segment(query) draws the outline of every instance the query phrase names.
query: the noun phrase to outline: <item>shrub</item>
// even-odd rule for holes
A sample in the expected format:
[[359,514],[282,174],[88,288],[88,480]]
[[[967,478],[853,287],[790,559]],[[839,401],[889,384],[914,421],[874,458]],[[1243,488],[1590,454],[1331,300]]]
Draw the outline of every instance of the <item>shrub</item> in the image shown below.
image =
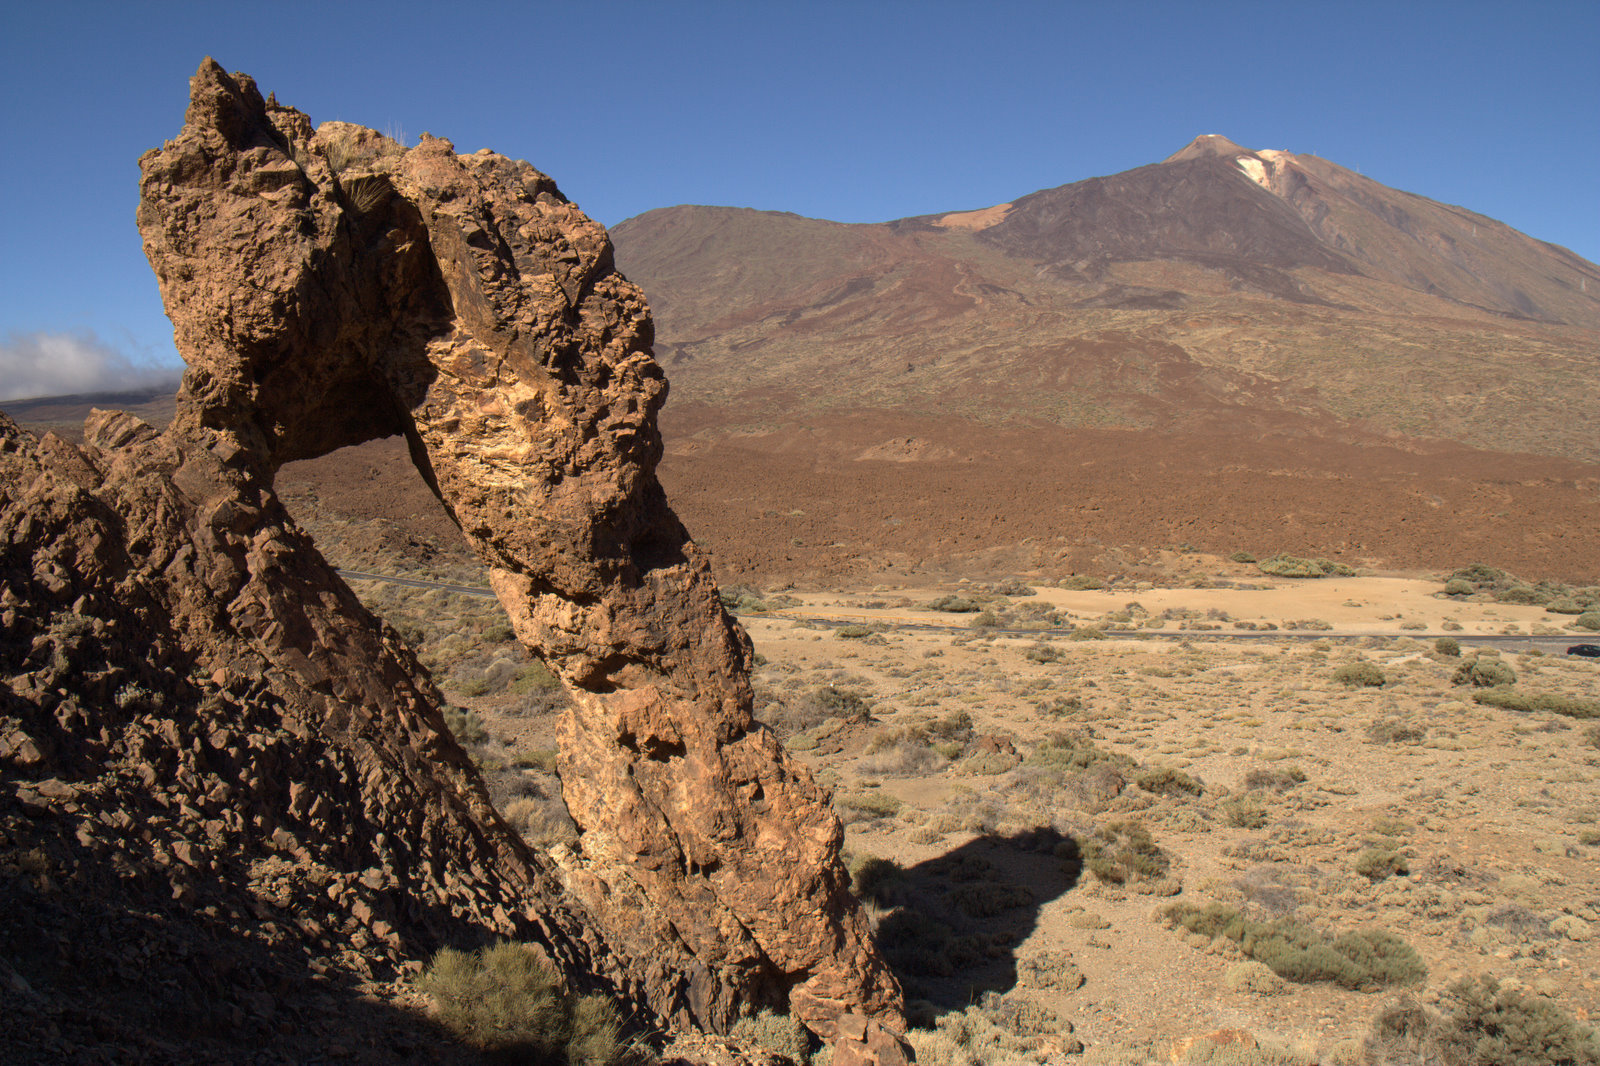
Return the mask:
[[1440,637],[1434,643],[1434,649],[1436,653],[1447,657],[1459,658],[1461,654],[1460,644],[1456,639],[1448,637]]
[[871,628],[859,625],[847,625],[835,630],[835,636],[842,639],[861,639],[871,636],[873,632]]
[[1570,625],[1582,629],[1590,631],[1600,631],[1600,612],[1594,611],[1587,611],[1574,618]]
[[1233,553],[1228,557],[1230,561],[1241,564],[1252,564],[1258,561],[1256,556],[1250,552],[1241,550]]
[[1333,679],[1349,687],[1382,687],[1386,682],[1386,676],[1376,664],[1363,660],[1345,664],[1337,668],[1333,674]]
[[1451,596],[1470,596],[1476,591],[1476,587],[1470,582],[1461,578],[1453,578],[1445,583],[1444,590],[1445,594]]
[[1082,591],[1093,590],[1100,590],[1106,587],[1103,580],[1087,575],[1073,575],[1059,582],[1059,586],[1065,589]]
[[976,613],[983,609],[981,604],[966,598],[954,595],[946,595],[931,602],[927,605],[927,609],[951,613]]
[[534,661],[519,671],[510,682],[509,691],[515,694],[522,695],[533,693],[549,693],[561,689],[561,683],[543,662]]
[[899,799],[890,794],[876,791],[871,791],[844,795],[834,798],[833,805],[838,810],[842,820],[848,823],[890,817],[899,811],[902,805]]
[[1426,976],[1426,967],[1413,948],[1397,937],[1379,930],[1359,930],[1335,936],[1292,918],[1263,922],[1248,918],[1235,909],[1214,903],[1202,908],[1182,903],[1169,909],[1166,916],[1189,931],[1213,938],[1223,936],[1236,941],[1242,954],[1268,965],[1278,976],[1300,983],[1329,982],[1353,989],[1418,983]]
[[1449,1013],[1437,1014],[1409,995],[1385,1010],[1376,1019],[1362,1049],[1370,1061],[1380,1064],[1427,1063],[1442,1066],[1597,1066],[1600,1062],[1600,1040],[1592,1029],[1575,1021],[1553,1002],[1502,986],[1493,978],[1483,977],[1451,984],[1442,1001]]
[[1284,792],[1307,781],[1307,775],[1295,765],[1282,770],[1259,768],[1249,770],[1244,779],[1245,789],[1268,789],[1278,792]]
[[458,743],[464,746],[473,746],[485,743],[490,738],[482,720],[475,712],[468,709],[452,706],[444,709],[445,724]]
[[896,885],[904,882],[904,869],[893,860],[872,856],[863,856],[850,865],[852,891],[861,899],[885,902],[884,896]]
[[1257,563],[1258,570],[1269,575],[1293,578],[1322,578],[1330,576],[1355,576],[1356,571],[1347,565],[1326,559],[1308,559],[1279,554]]
[[1473,658],[1462,661],[1451,679],[1451,683],[1457,685],[1470,685],[1477,688],[1484,688],[1513,685],[1516,681],[1516,674],[1509,665],[1496,658]]
[[1167,796],[1182,794],[1199,796],[1203,791],[1203,785],[1195,778],[1179,770],[1171,768],[1159,768],[1140,775],[1135,779],[1135,783],[1144,791]]
[[1409,873],[1409,866],[1403,855],[1393,849],[1383,848],[1368,848],[1358,856],[1355,865],[1356,872],[1374,882],[1382,881],[1391,876]]
[[1600,718],[1600,700],[1580,698],[1548,693],[1525,693],[1506,687],[1493,687],[1474,693],[1473,700],[1480,704],[1511,710],[1527,712],[1548,712],[1581,719]]
[[1496,602],[1518,605],[1541,605],[1550,601],[1552,597],[1548,592],[1525,585],[1514,585],[1508,588],[1496,591],[1493,596]]
[[511,800],[504,808],[503,817],[529,844],[546,847],[559,843],[574,844],[579,836],[576,825],[565,805],[559,798],[525,796]]
[[1164,877],[1170,866],[1170,860],[1155,843],[1148,830],[1139,821],[1115,821],[1099,829],[1083,844],[1082,854],[1088,868],[1099,880],[1119,884],[1135,881],[1148,881]]
[[1591,747],[1600,748],[1600,726],[1593,726],[1583,732],[1583,740]]
[[1000,626],[1000,618],[994,611],[984,610],[973,617],[969,625],[974,628],[994,628]]
[[1451,573],[1449,580],[1459,580],[1476,587],[1491,587],[1507,585],[1513,580],[1509,574],[1502,570],[1479,563],[1475,563]]
[[1136,765],[1132,758],[1098,748],[1093,742],[1079,734],[1060,732],[1050,735],[1046,740],[1035,747],[1026,760],[1029,764],[1072,772],[1083,771],[1099,763],[1108,762],[1114,766],[1126,768]]
[[803,1063],[808,1060],[811,1044],[810,1033],[799,1019],[792,1015],[779,1014],[764,1008],[757,1014],[740,1017],[731,1028],[730,1034],[735,1040],[775,1052],[795,1062]]
[[1382,719],[1371,724],[1366,731],[1368,738],[1376,743],[1396,743],[1411,742],[1423,739],[1427,733],[1424,729],[1396,719]]
[[532,947],[508,942],[469,953],[447,948],[438,953],[418,979],[418,987],[434,1000],[440,1021],[464,1041],[481,1049],[546,1062],[607,1066],[624,1061],[619,1019],[609,999],[599,995],[575,997],[564,993],[553,967]]
[[1269,821],[1267,809],[1257,795],[1245,794],[1236,794],[1227,798],[1220,804],[1220,808],[1228,824],[1236,828],[1253,829],[1263,828]]
[[1583,613],[1584,607],[1570,596],[1559,596],[1545,605],[1546,612],[1567,615],[1578,615]]

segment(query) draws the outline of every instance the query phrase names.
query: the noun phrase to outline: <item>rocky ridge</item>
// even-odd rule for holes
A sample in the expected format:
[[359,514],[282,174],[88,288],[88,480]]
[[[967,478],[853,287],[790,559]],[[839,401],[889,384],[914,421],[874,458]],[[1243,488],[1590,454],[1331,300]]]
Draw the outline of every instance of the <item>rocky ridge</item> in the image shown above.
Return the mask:
[[[248,927],[268,946],[286,988],[299,960],[335,970],[321,944],[366,945],[349,967],[392,971],[438,946],[508,937],[540,943],[573,987],[607,991],[648,1028],[721,1030],[756,1006],[790,1010],[836,1048],[836,1061],[893,1062],[901,1055],[898,987],[871,942],[839,857],[841,830],[824,794],[751,715],[750,642],[723,610],[707,564],[671,510],[654,475],[666,381],[649,354],[654,331],[642,295],[613,269],[609,239],[534,168],[485,151],[464,157],[435,137],[408,151],[360,126],[312,123],[208,59],[195,76],[184,131],[142,161],[140,227],[187,369],[172,423],[161,433],[130,416],[96,412],[79,447],[0,422],[0,596],[5,844],[18,856],[8,883],[17,927],[44,930],[97,910],[57,901],[147,897],[163,928]],[[575,699],[562,727],[561,780],[581,846],[534,852],[503,824],[442,719],[440,697],[401,640],[364,610],[278,503],[272,480],[282,464],[395,433],[484,563],[522,641],[562,679]],[[156,1039],[141,1015],[144,989],[74,962],[93,938],[57,939],[79,947],[16,953],[13,978],[51,1010],[47,989],[94,987],[88,1033],[117,1047]],[[212,1001],[219,1041],[238,1040],[251,1018],[220,962],[165,1004],[177,1016]]]

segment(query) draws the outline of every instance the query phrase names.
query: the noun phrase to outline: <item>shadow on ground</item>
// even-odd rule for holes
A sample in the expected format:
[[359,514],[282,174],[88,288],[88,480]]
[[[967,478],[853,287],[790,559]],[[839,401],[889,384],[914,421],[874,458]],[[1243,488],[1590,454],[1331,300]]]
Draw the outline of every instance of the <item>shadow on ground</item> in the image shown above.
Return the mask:
[[1042,827],[1007,836],[984,835],[940,856],[904,870],[884,860],[870,860],[857,869],[857,886],[863,897],[889,912],[879,921],[876,939],[900,981],[908,1001],[923,1000],[940,1013],[964,1008],[987,992],[1005,993],[1019,985],[1019,970],[1027,970],[1028,983],[1040,986],[1074,979],[1067,973],[1052,973],[1048,966],[1020,964],[1016,949],[1036,927],[1041,908],[1078,884],[1083,865],[1078,841],[1051,828]]

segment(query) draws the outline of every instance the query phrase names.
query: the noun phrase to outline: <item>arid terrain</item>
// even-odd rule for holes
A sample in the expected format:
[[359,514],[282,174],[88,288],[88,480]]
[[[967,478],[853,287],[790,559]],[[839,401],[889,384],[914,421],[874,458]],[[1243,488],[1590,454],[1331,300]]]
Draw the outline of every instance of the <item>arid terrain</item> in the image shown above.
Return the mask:
[[[1354,1062],[1378,1014],[1408,991],[1433,1005],[1453,982],[1483,976],[1552,1000],[1578,1020],[1600,1013],[1600,902],[1592,872],[1600,837],[1600,727],[1563,713],[1514,711],[1474,702],[1475,687],[1451,683],[1464,662],[1496,660],[1516,673],[1515,689],[1596,701],[1600,664],[1560,653],[1592,633],[1542,606],[1444,594],[1441,575],[1381,574],[1306,580],[1266,577],[1254,565],[1174,554],[1142,560],[1150,578],[1097,589],[953,582],[726,590],[758,651],[758,710],[832,791],[857,879],[910,1001],[922,1062],[1051,1060],[1081,1042],[1085,1062],[1212,1061],[1186,1039],[1240,1030],[1262,1046],[1259,1062]],[[503,809],[531,840],[558,847],[571,835],[551,779],[553,693],[543,672],[512,645],[492,600],[356,579],[365,601],[415,639],[465,721]],[[1230,907],[1259,921],[1296,920],[1328,935],[1378,929],[1410,944],[1427,975],[1357,988],[1280,979],[1229,938],[1188,932],[1165,913],[1173,905]],[[1085,860],[1105,832],[1125,840],[1132,825],[1146,830],[1160,869],[1101,877]],[[385,561],[358,526],[337,523],[318,534],[327,551],[373,570]],[[477,584],[470,567],[417,565],[414,577]],[[1381,686],[1342,684],[1339,671],[1363,662],[1379,670]]]
[[[864,227],[725,208],[664,208],[604,231],[528,163],[311,119],[207,59],[194,77],[182,132],[141,160],[140,230],[189,371],[178,391],[9,402],[0,424],[0,773],[0,923],[18,947],[0,955],[26,1060],[117,1054],[445,1061],[512,1048],[562,1062],[854,1066],[1181,1062],[1268,1066],[1600,1062],[1589,1020],[1600,1012],[1600,662],[1565,650],[1600,638],[1599,268],[1485,217],[1385,187],[1327,161],[1202,137],[1161,163],[984,207]],[[108,921],[133,939],[149,986],[89,930]],[[483,1018],[536,1001],[551,1010],[517,1032]],[[159,1030],[183,1017],[204,1022],[169,1045]],[[542,991],[501,996],[518,966]]]

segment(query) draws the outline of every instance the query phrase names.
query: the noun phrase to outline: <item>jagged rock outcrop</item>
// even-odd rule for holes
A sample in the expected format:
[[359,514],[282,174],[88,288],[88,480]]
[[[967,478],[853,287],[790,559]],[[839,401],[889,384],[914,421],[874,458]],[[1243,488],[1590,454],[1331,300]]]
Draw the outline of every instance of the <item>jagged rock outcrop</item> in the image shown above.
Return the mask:
[[[789,1006],[825,1039],[853,1011],[848,1044],[881,1060],[900,1021],[897,986],[870,941],[838,856],[842,832],[820,789],[751,715],[749,640],[722,609],[707,564],[669,508],[653,472],[661,447],[654,420],[667,386],[651,356],[652,324],[641,293],[612,269],[609,239],[533,167],[485,151],[464,157],[435,137],[408,151],[359,126],[311,123],[207,59],[195,77],[184,131],[142,160],[140,228],[187,367],[173,423],[161,434],[125,416],[99,416],[81,449],[5,431],[5,582],[10,765],[26,777],[30,751],[71,751],[66,777],[134,788],[109,767],[137,764],[142,703],[118,703],[139,648],[88,655],[113,672],[60,683],[40,672],[62,626],[100,625],[123,642],[155,638],[149,673],[172,677],[183,724],[168,746],[204,763],[157,769],[203,838],[224,810],[259,811],[260,830],[338,871],[371,859],[404,914],[371,918],[396,938],[445,920],[541,941],[577,983],[603,987],[667,1024],[719,1029],[749,1005]],[[281,464],[395,432],[405,434],[418,467],[485,562],[520,639],[561,677],[576,699],[564,722],[560,767],[567,804],[583,835],[578,852],[532,853],[497,821],[470,766],[442,728],[437,696],[405,649],[363,610],[277,503],[271,481]],[[285,734],[286,753],[251,762],[262,714]]]
[[[445,728],[440,697],[401,640],[362,607],[264,486],[190,438],[157,432],[131,416],[99,412],[89,421],[83,446],[32,437],[0,414],[0,848],[0,940],[12,996],[0,1036],[15,1062],[66,1061],[71,1044],[114,1047],[119,1061],[236,1061],[240,1044],[319,1038],[291,1009],[363,977],[383,976],[445,944],[475,944],[496,936],[541,942],[577,984],[606,991],[640,1013],[648,1000],[642,985],[546,863],[500,822],[472,765]],[[331,982],[292,992],[314,973]]]

